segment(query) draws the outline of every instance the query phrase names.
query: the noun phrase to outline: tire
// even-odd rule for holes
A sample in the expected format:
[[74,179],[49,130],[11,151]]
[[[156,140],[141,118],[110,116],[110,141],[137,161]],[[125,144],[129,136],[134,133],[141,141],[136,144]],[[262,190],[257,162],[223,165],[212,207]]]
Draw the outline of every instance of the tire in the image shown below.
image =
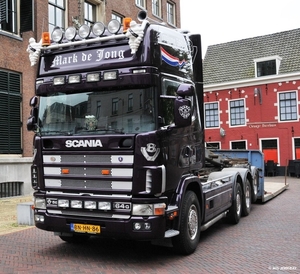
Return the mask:
[[71,236],[59,236],[61,240],[62,240],[68,243],[83,243],[87,241],[90,237],[91,236],[85,235],[80,235],[74,234]]
[[256,172],[255,177],[253,179],[252,195],[252,203],[255,203],[257,201],[258,193],[259,180],[259,176],[258,172]]
[[195,193],[191,191],[188,191],[184,198],[181,215],[180,216],[180,230],[179,228],[180,234],[172,239],[173,246],[175,250],[179,253],[184,255],[188,255],[194,252],[198,245],[200,237],[201,214],[199,202],[197,197]]
[[245,185],[245,189],[243,197],[242,211],[242,215],[244,216],[248,216],[250,214],[251,210],[251,206],[252,198],[251,200],[252,194],[252,190],[251,185],[248,179],[247,180]]
[[237,183],[235,187],[235,189],[234,198],[231,206],[229,210],[229,213],[227,219],[230,223],[234,224],[238,224],[240,220],[241,216],[242,208],[242,191],[241,187],[239,183]]

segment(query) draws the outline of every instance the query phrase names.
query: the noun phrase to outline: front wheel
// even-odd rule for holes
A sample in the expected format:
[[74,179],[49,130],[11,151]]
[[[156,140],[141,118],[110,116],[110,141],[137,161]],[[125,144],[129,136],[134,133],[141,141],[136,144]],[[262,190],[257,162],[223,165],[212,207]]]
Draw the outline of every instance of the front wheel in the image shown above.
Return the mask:
[[191,191],[188,191],[184,198],[181,215],[180,216],[180,234],[172,239],[173,246],[175,250],[181,254],[188,255],[195,251],[199,242],[200,236],[201,213],[198,199],[195,193]]

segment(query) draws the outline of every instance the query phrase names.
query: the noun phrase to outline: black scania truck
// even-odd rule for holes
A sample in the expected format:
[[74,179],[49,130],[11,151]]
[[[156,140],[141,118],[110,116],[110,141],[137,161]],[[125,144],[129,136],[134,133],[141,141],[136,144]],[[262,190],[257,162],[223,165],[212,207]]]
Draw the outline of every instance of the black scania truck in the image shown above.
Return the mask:
[[101,23],[95,23],[92,28],[83,25],[78,29],[71,27],[64,32],[59,28],[55,28],[50,39],[46,32],[41,43],[31,43],[28,50],[32,62],[38,62],[35,96],[29,101],[32,108],[26,127],[35,132],[33,164],[31,168],[34,193],[34,218],[36,227],[53,232],[63,240],[69,242],[81,241],[96,236],[148,241],[167,241],[181,254],[193,253],[199,242],[200,233],[225,216],[231,223],[238,223],[241,216],[250,214],[251,204],[257,197],[260,170],[244,158],[225,160],[205,149],[203,118],[203,89],[201,43],[200,35],[194,35],[147,21],[145,13],[140,13],[140,23],[126,18],[122,26],[114,19],[106,27]]

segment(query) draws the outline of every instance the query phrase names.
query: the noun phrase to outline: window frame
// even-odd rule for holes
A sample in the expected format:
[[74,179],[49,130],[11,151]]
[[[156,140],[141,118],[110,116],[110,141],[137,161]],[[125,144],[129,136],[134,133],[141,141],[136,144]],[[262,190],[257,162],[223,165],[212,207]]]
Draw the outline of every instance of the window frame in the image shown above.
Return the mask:
[[[220,128],[220,106],[218,101],[213,101],[215,102],[208,102],[204,103],[204,116],[205,128],[209,129],[216,128]],[[207,121],[208,123],[207,119],[208,115],[207,116],[207,111],[210,111],[211,110],[217,110],[218,115],[217,122],[218,120],[218,124],[217,126],[213,125],[215,126],[207,126]],[[207,110],[206,107],[208,105],[215,105],[216,103],[217,107],[218,108],[209,109]],[[209,117],[211,117],[214,115],[210,114]],[[214,119],[214,125],[216,120],[217,119]]]
[[157,17],[160,18],[162,18],[162,9],[161,0],[152,0],[152,14]]
[[23,153],[22,144],[22,114],[21,110],[22,94],[21,89],[22,77],[21,73],[12,72],[0,69],[0,91],[1,103],[0,101],[1,109],[0,113],[1,113],[7,117],[7,120],[3,118],[4,124],[0,125],[2,129],[0,138],[1,142],[0,149],[0,154],[7,155],[7,154],[16,155],[20,155]]
[[[299,121],[298,101],[298,92],[295,90],[290,90],[292,91],[288,91],[278,92],[277,97],[278,115],[278,122],[295,122]],[[286,102],[289,101],[294,101],[294,105],[287,105],[283,107],[287,110],[290,110],[292,107],[296,110],[292,112],[288,112],[288,114],[294,113],[296,116],[296,118],[294,119],[282,119],[282,115],[281,108],[282,110],[281,103],[282,102]],[[284,94],[295,94],[295,97],[290,99],[281,100],[280,97]]]
[[135,0],[135,4],[139,7],[143,9],[146,9],[146,0]]
[[[255,77],[257,78],[266,76],[277,75],[279,74],[279,70],[282,58],[280,56],[276,55],[275,56],[271,56],[267,57],[259,58],[254,59],[255,71]],[[276,65],[275,72],[275,73],[266,74],[262,75],[259,75],[258,64],[262,63],[266,63],[271,61],[275,61],[275,67]]]
[[[238,99],[229,100],[228,102],[229,114],[229,127],[235,127],[246,126],[246,102],[244,98],[240,98]],[[232,107],[231,104],[232,102],[243,101],[243,108],[244,118],[234,118],[232,117],[234,113],[232,111],[233,109],[237,109],[241,107],[241,106]],[[244,119],[244,123],[238,124],[233,124],[232,121],[235,120],[242,120],[240,119]],[[243,112],[238,112],[241,113]]]
[[[48,28],[50,33],[52,32],[54,28],[58,26],[64,30],[65,30],[66,26],[65,19],[66,21],[66,11],[67,9],[66,2],[65,0],[61,0],[63,1],[63,6],[61,6],[57,4],[57,0],[48,0]],[[53,23],[51,22],[50,24],[50,15],[49,17],[51,7],[54,8],[54,12],[53,14],[54,18],[54,22]],[[62,25],[58,24],[57,15],[58,11],[60,11],[62,15],[61,22]]]
[[[167,5],[166,9],[167,15],[167,23],[173,26],[177,25],[176,24],[176,10],[175,3],[167,1],[166,5]],[[172,12],[171,10],[170,8],[172,8]]]

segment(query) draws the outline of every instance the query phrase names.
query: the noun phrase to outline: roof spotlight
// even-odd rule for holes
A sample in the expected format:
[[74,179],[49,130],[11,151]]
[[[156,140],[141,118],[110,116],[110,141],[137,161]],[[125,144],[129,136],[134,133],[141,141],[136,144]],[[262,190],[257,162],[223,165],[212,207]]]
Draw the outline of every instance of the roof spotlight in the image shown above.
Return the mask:
[[65,32],[65,36],[68,41],[73,41],[75,39],[76,33],[76,28],[71,26],[72,27],[67,28]]
[[52,32],[51,37],[51,38],[54,42],[59,43],[62,41],[63,37],[63,32],[61,28],[59,27],[55,27]]
[[107,27],[109,32],[112,34],[117,34],[121,27],[121,23],[118,20],[114,19],[109,22]]
[[84,24],[85,25],[82,25],[79,29],[78,33],[81,38],[84,39],[85,39],[89,36],[90,32],[90,27],[88,25]]
[[93,34],[96,36],[100,36],[104,33],[105,29],[105,27],[103,23],[101,22],[97,22],[93,25],[92,30]]

